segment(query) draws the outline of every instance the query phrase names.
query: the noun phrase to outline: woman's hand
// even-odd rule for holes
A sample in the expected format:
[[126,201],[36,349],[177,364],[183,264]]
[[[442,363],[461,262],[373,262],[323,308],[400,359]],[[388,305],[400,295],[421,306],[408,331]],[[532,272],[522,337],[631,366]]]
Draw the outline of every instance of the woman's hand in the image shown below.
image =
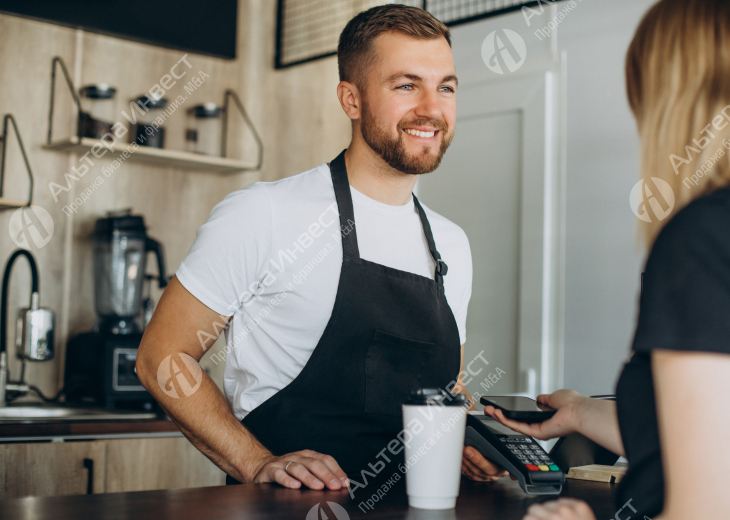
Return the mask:
[[564,498],[553,501],[546,502],[539,504],[534,504],[529,507],[527,513],[522,520],[596,520],[594,515],[590,507],[587,503],[579,500],[568,498]]
[[538,402],[549,406],[557,410],[553,417],[541,423],[535,423],[529,424],[505,418],[502,411],[489,405],[485,407],[484,412],[515,431],[528,435],[540,440],[546,440],[562,436],[578,431],[580,422],[580,407],[585,397],[572,390],[559,390],[551,394],[542,394],[536,397]]

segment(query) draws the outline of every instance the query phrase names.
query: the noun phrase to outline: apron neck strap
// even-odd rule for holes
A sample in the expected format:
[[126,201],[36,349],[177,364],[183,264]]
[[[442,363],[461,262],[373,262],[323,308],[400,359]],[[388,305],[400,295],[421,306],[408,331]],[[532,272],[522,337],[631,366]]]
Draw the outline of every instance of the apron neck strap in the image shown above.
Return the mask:
[[359,259],[360,258],[357,240],[353,205],[346,168],[345,159],[345,149],[330,163],[332,180],[340,217],[340,230],[343,247],[343,254],[347,257]]
[[[340,217],[340,229],[343,246],[343,256],[360,259],[355,223],[354,211],[345,161],[345,149],[329,164]],[[448,267],[441,258],[436,248],[429,222],[423,209],[415,194],[411,194],[419,216],[428,245],[430,253],[436,263],[435,280],[439,285],[443,285],[443,276],[447,274]]]
[[436,248],[429,222],[423,209],[414,193],[412,196],[422,224],[424,232],[430,252],[436,264],[435,275],[435,281],[441,285],[443,285],[443,276],[446,275],[448,268],[447,264],[442,260],[439,253]]

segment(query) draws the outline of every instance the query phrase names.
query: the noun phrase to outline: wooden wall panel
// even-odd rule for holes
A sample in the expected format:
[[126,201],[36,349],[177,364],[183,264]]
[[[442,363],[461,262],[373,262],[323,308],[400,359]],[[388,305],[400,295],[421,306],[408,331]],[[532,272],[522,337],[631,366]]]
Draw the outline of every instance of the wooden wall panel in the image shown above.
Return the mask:
[[[262,171],[223,177],[203,172],[188,172],[131,162],[114,172],[73,216],[64,215],[62,208],[81,194],[111,161],[104,158],[95,160],[95,167],[55,202],[48,185],[51,181],[65,186],[64,175],[80,161],[78,156],[41,149],[46,139],[51,57],[61,55],[78,85],[105,81],[118,88],[117,112],[121,121],[127,123],[120,113],[132,98],[148,90],[185,53],[0,14],[0,115],[10,111],[16,115],[35,176],[34,203],[49,211],[54,221],[54,236],[44,248],[31,248],[39,263],[42,304],[56,310],[57,357],[50,362],[29,364],[27,378],[48,394],[56,393],[62,382],[64,347],[69,336],[90,328],[96,319],[93,298],[93,272],[90,235],[95,220],[108,211],[128,207],[145,216],[150,234],[164,243],[169,273],[174,272],[194,241],[197,228],[206,220],[213,207],[229,193],[259,179],[271,181],[296,174],[334,158],[349,142],[350,124],[336,100],[337,63],[334,57],[279,71],[274,69],[276,3],[268,0],[241,0],[239,9],[238,58],[232,61],[190,54],[187,59],[193,65],[185,79],[203,70],[209,77],[204,84],[189,95],[181,82],[170,90],[170,96],[187,95],[184,106],[169,118],[166,139],[169,148],[182,149],[186,108],[205,101],[221,103],[224,90],[231,87],[238,92],[266,145]],[[255,146],[236,114],[232,116],[228,155],[255,163]],[[54,124],[55,136],[69,135],[74,122],[71,98],[62,86],[57,86],[57,111]],[[11,286],[10,309],[27,305],[29,280],[28,269],[19,261]],[[27,189],[19,155],[10,150],[6,196],[21,196]],[[0,216],[0,264],[16,249],[7,231],[12,211],[1,211]],[[222,380],[222,366],[209,367],[219,386]],[[10,367],[13,377],[19,375],[19,363],[11,354]],[[11,329],[8,340],[11,345],[15,334]],[[159,298],[161,291],[154,289],[153,298]]]

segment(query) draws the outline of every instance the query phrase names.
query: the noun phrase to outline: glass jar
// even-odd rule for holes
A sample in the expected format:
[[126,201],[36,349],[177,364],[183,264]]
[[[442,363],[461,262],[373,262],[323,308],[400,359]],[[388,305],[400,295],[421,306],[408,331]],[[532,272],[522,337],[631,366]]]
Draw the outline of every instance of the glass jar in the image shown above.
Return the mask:
[[220,156],[221,146],[222,120],[221,121],[222,109],[216,104],[211,102],[193,107],[188,111],[188,127],[186,131],[186,150],[190,152],[198,153],[207,155]]
[[102,82],[103,84],[86,85],[79,90],[81,105],[81,111],[79,115],[79,133],[84,137],[94,138],[98,139],[107,133],[111,133],[114,122],[116,110],[116,103],[115,99],[116,89]]
[[139,97],[136,101],[140,106],[148,109],[145,113],[138,116],[135,126],[134,139],[139,145],[157,148],[164,148],[165,128],[159,125],[155,128],[153,123],[165,108],[169,101],[165,98],[154,99],[144,95]]

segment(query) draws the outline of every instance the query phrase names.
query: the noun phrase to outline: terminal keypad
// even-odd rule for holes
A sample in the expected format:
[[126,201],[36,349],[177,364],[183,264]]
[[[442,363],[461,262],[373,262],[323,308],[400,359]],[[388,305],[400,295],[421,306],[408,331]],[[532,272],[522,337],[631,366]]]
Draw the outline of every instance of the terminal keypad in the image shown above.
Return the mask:
[[503,435],[498,437],[506,446],[515,457],[531,471],[560,471],[559,467],[554,463],[540,445],[533,441],[533,439],[527,436],[505,436]]

